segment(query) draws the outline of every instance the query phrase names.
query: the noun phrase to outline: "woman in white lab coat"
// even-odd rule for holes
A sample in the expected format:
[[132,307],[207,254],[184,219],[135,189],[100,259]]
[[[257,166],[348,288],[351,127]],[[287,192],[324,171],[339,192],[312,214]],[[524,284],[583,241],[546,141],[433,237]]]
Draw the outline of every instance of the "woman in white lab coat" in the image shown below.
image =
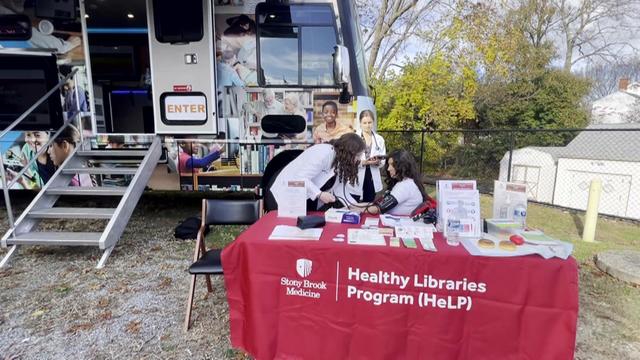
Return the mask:
[[[276,178],[270,190],[278,204],[288,201],[286,191],[288,182],[304,180],[306,185],[307,200],[318,200],[325,204],[332,203],[337,200],[336,195],[340,198],[347,196],[345,189],[346,185],[354,186],[357,182],[358,168],[358,163],[365,149],[365,144],[361,137],[352,132],[328,143],[311,146],[285,167]],[[335,183],[330,186],[330,180],[335,176]]]
[[384,160],[383,158],[386,154],[385,142],[383,137],[373,131],[374,115],[372,111],[368,110],[363,110],[360,114],[360,129],[357,133],[365,142],[366,148],[360,162],[358,178],[360,201],[365,202],[370,202],[374,200],[375,194],[383,189],[383,186],[380,171],[380,167],[384,166]]

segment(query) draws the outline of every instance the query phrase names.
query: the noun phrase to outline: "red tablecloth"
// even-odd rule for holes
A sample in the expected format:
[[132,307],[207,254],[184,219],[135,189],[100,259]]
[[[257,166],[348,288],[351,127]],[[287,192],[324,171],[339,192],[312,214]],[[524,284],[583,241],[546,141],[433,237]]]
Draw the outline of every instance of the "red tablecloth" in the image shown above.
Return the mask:
[[347,234],[346,224],[326,224],[320,241],[269,241],[268,237],[275,226],[280,224],[295,225],[295,220],[278,218],[272,211],[244,232],[221,253],[229,306],[232,346],[246,350],[258,359],[565,359],[573,359],[578,309],[578,276],[576,260],[544,259],[537,256],[506,258],[473,257],[461,246],[449,247],[439,234],[435,239],[437,254],[417,249],[354,245],[331,241],[338,233]]

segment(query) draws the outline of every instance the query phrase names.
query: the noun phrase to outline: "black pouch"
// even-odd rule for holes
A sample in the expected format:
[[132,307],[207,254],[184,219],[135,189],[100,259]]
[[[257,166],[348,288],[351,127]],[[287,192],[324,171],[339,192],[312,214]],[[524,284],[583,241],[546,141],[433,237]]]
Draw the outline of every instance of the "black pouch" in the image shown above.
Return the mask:
[[310,215],[308,216],[299,216],[297,219],[297,226],[301,229],[314,228],[318,227],[322,227],[325,225],[325,221],[324,216]]
[[[196,239],[199,228],[201,224],[201,219],[197,217],[189,217],[183,221],[175,228],[174,235],[177,238],[186,240],[189,239]],[[205,237],[209,232],[209,227],[206,227],[204,233]]]

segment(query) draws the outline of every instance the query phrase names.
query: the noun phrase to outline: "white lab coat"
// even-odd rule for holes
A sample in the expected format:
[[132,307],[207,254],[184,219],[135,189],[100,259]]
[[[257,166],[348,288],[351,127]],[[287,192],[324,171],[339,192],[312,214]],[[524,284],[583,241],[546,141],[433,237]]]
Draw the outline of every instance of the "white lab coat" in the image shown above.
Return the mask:
[[[371,146],[370,157],[373,157],[379,155],[386,155],[386,150],[384,138],[378,134],[374,132]],[[380,169],[384,167],[385,162],[383,159],[378,166],[370,165],[375,192],[380,192],[383,188],[381,177]],[[366,166],[359,166],[358,179],[358,189],[352,193],[362,196],[362,188],[365,176]],[[366,156],[364,153],[360,161],[366,161]],[[356,133],[362,137],[362,130],[358,130]]]
[[[335,157],[335,152],[332,145],[328,144],[318,144],[308,148],[282,170],[274,182],[270,190],[278,204],[286,200],[286,188],[288,181],[304,180],[306,184],[307,199],[313,200],[317,198],[321,192],[320,188],[335,175],[332,165]],[[346,188],[337,179],[332,189],[327,191],[339,197],[345,198],[347,195],[344,190]],[[348,201],[356,202],[349,195]]]

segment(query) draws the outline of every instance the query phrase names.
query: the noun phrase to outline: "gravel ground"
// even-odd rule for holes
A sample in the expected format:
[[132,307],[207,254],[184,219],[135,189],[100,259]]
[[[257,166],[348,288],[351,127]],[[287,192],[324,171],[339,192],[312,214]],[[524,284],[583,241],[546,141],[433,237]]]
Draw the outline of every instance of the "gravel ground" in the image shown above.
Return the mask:
[[[167,198],[160,196],[144,196],[122,237],[103,270],[94,269],[102,253],[96,248],[40,247],[22,247],[11,259],[11,267],[0,272],[0,359],[235,359],[245,357],[230,348],[227,306],[222,278],[213,278],[214,293],[208,295],[202,279],[197,285],[192,319],[193,325],[188,334],[182,331],[188,287],[190,279],[186,270],[191,261],[195,241],[176,240],[173,236],[173,229],[180,220],[198,213],[200,204],[197,199]],[[101,223],[78,222],[72,224],[76,231],[97,231]],[[50,228],[61,227],[60,222],[48,222],[45,227]],[[222,234],[226,242],[233,237],[228,232]],[[2,224],[2,234],[6,229],[6,224]],[[7,249],[0,249],[0,254],[4,254]],[[2,208],[2,219],[6,217]]]
[[[174,240],[173,229],[180,220],[198,213],[200,204],[196,197],[146,194],[103,270],[94,269],[102,252],[94,248],[28,247],[20,249],[11,260],[11,267],[0,272],[0,360],[17,359],[245,359],[244,353],[232,349],[229,341],[228,312],[222,278],[214,278],[214,293],[207,295],[203,280],[197,285],[192,329],[186,334],[182,330],[189,279],[187,271],[195,241]],[[613,280],[599,272],[591,263],[582,263],[580,269],[580,307],[576,359],[640,359],[640,331],[636,322],[638,301],[626,301],[640,296],[640,289]],[[217,244],[229,242],[240,227],[222,229],[213,235]],[[101,223],[73,221],[71,225],[77,230],[90,231],[99,229]],[[43,225],[48,228],[62,228],[62,222],[50,221]],[[623,293],[627,298],[611,297],[611,293]],[[0,218],[6,218],[4,209],[0,209]],[[3,234],[7,224],[2,224],[0,229]],[[7,249],[0,249],[1,256]]]

